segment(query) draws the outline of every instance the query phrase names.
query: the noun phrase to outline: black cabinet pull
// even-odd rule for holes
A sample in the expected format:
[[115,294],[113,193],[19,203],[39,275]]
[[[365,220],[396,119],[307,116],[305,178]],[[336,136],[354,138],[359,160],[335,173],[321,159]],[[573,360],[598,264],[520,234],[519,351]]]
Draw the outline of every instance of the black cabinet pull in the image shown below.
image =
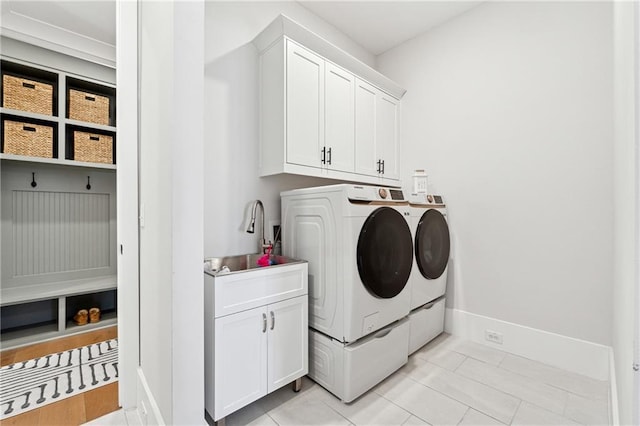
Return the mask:
[[329,147],[327,155],[328,159],[327,162],[330,166],[331,164],[331,160],[332,156],[331,158],[332,149],[330,148]]
[[381,165],[381,173],[384,174],[385,172],[385,162],[386,161],[382,160]]
[[323,147],[321,151],[321,155],[322,155],[321,159],[321,163],[324,164],[326,164],[326,154],[325,147]]
[[377,163],[377,172],[380,173],[381,173],[381,160],[378,160]]
[[22,85],[23,87],[31,89],[35,89],[35,84],[34,84],[23,82]]

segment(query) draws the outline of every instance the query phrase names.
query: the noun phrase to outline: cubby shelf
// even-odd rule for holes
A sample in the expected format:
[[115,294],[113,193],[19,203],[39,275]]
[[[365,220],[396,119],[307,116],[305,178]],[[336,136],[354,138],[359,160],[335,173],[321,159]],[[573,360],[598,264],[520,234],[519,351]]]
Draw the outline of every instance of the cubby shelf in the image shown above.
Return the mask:
[[72,160],[53,158],[34,157],[0,153],[0,160],[7,160],[27,162],[63,165],[65,166],[80,167],[101,169],[116,170],[117,166],[114,164],[107,164],[87,162]]
[[[49,76],[50,82],[54,87],[54,108],[51,115],[31,112],[0,106],[0,113],[4,118],[14,120],[36,121],[42,124],[50,124],[55,127],[54,141],[57,141],[57,149],[52,158],[24,156],[4,152],[0,153],[0,160],[27,161],[39,163],[58,164],[76,167],[89,167],[107,169],[116,169],[116,165],[103,163],[69,160],[74,157],[74,153],[68,151],[68,139],[72,139],[73,132],[81,127],[83,131],[107,135],[113,138],[113,157],[115,161],[115,138],[116,134],[115,117],[115,86],[110,84],[76,76],[65,72],[31,64],[27,64],[2,58],[3,73],[16,74],[28,79],[31,72],[35,76],[41,73]],[[70,89],[84,91],[90,94],[99,94],[109,99],[109,124],[105,125],[69,118],[69,106],[68,95]],[[66,134],[71,131],[71,136]]]

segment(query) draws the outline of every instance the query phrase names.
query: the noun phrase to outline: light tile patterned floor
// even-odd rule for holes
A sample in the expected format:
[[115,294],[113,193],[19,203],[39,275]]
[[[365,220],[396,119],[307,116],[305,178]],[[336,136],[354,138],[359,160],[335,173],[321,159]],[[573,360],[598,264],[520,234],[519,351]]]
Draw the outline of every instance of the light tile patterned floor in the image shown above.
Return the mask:
[[296,394],[287,386],[227,417],[226,426],[245,425],[458,425],[608,425],[608,382],[599,381],[474,343],[443,334],[409,358],[408,364],[351,404],[344,404],[317,384],[305,378],[302,391]]
[[[604,425],[608,424],[608,382],[599,381],[474,343],[443,334],[411,356],[405,366],[351,404],[345,404],[306,377],[301,392],[295,393],[287,386],[228,416],[226,420],[227,426],[254,425],[429,425]],[[107,416],[90,424],[109,426],[122,423],[122,416],[110,423]]]

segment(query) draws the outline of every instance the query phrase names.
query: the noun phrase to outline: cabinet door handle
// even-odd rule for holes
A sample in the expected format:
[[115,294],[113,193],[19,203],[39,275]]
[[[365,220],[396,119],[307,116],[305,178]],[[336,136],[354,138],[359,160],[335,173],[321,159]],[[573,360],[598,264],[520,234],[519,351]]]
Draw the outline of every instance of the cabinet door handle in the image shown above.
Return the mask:
[[385,172],[385,162],[386,161],[382,160],[381,165],[381,173],[384,174]]
[[377,172],[380,173],[381,171],[381,160],[378,160],[377,163]]
[[329,148],[327,154],[327,159],[328,157],[327,162],[330,166],[331,164],[331,156],[332,150],[333,149]]
[[270,330],[273,330],[275,326],[275,316],[273,311],[270,311],[271,321],[272,321],[271,325]]
[[326,154],[325,147],[323,147],[321,151],[321,163],[324,164],[326,163]]
[[262,314],[263,320],[263,327],[262,332],[265,333],[267,328],[267,318],[265,313]]

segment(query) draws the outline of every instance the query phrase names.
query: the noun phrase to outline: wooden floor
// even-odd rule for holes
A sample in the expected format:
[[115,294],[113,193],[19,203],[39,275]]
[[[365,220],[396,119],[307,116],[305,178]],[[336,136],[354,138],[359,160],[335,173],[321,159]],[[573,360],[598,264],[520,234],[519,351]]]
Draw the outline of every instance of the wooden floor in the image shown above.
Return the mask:
[[[1,421],[2,426],[17,425],[60,425],[71,426],[78,425],[102,416],[118,409],[118,381],[65,399],[58,402],[46,405],[39,409],[32,410],[6,419]],[[115,326],[46,342],[0,352],[0,365],[3,366],[27,360],[45,355],[95,343],[117,337],[117,328]]]

